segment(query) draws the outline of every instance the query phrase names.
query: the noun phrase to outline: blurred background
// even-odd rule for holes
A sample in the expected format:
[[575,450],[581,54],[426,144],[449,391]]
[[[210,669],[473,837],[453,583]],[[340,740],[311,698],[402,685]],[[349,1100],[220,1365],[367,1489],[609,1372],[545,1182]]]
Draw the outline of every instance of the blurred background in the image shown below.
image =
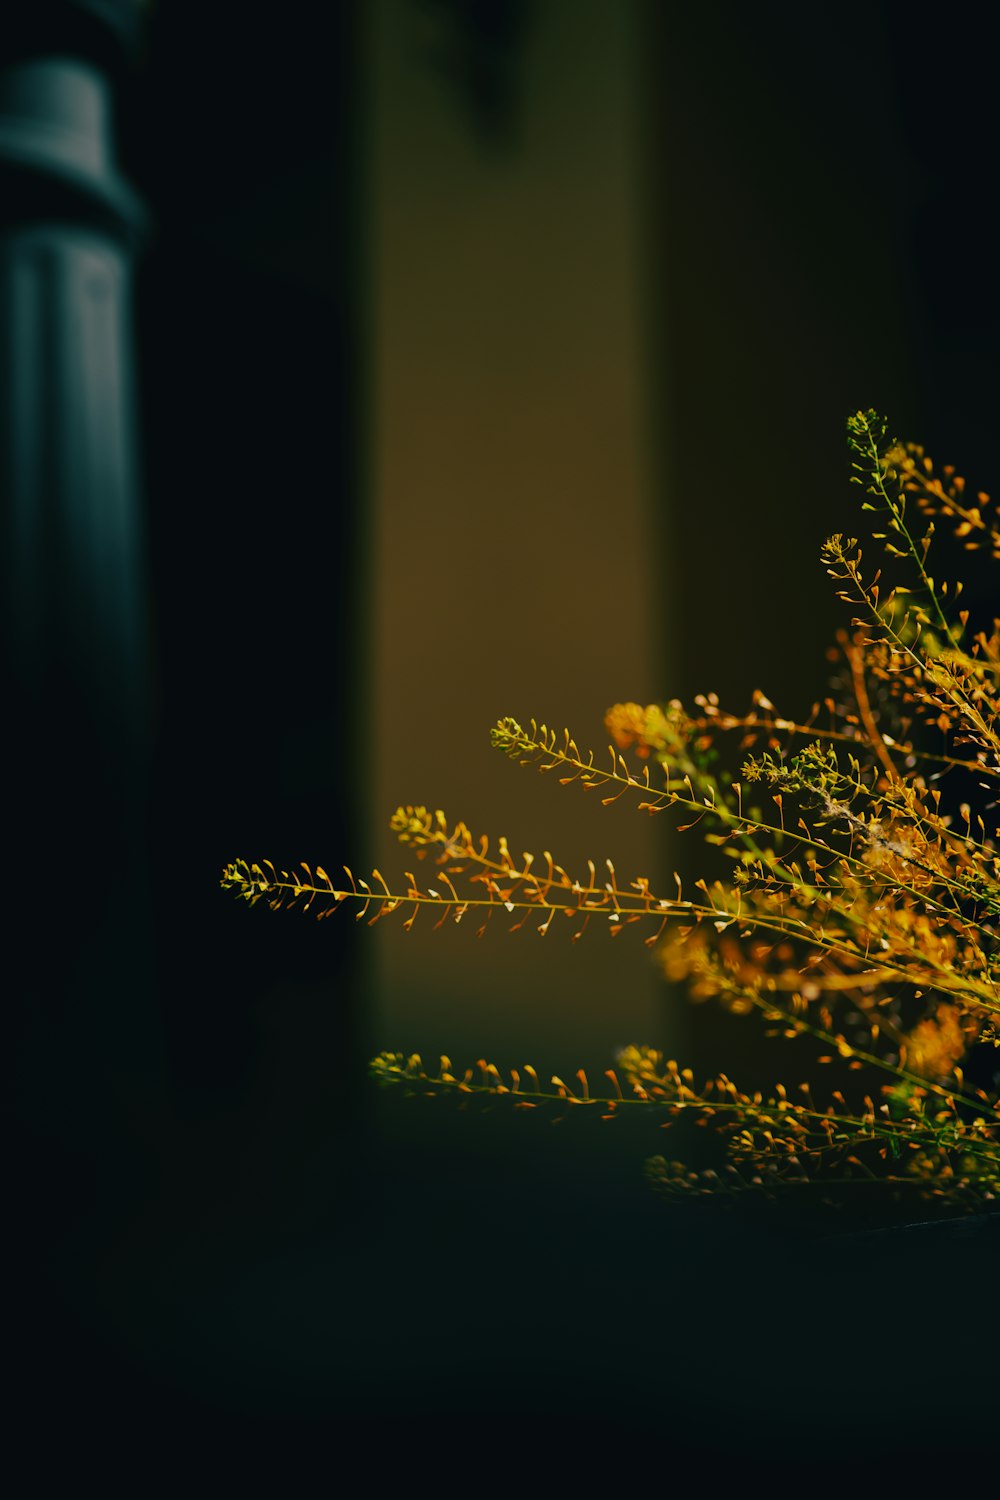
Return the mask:
[[[985,20],[890,3],[741,6],[732,0],[369,0],[234,8],[204,0],[54,0],[15,7],[0,46],[3,458],[13,970],[7,1013],[16,1232],[11,1252],[26,1406],[33,1411],[111,1402],[135,1420],[166,1409],[206,1423],[537,1415],[545,1381],[485,1325],[578,1334],[596,1362],[618,1348],[623,1290],[651,1307],[672,1265],[705,1258],[718,1238],[677,1224],[645,1195],[640,1163],[662,1140],[455,1113],[373,1095],[364,1061],[381,1048],[599,1075],[621,1044],[644,1040],[705,1070],[772,1071],[751,1026],[682,1003],[639,940],[423,931],[247,910],[217,887],[235,857],[403,872],[386,820],[398,803],[424,804],[574,868],[611,856],[621,877],[698,871],[698,853],[655,824],[513,765],[488,746],[497,717],[537,718],[602,751],[607,706],[713,692],[740,710],[758,687],[791,716],[820,696],[840,611],[817,560],[822,538],[852,525],[843,418],[869,404],[978,486],[993,487],[998,303],[987,214],[996,136]],[[707,1430],[734,1417],[706,1362],[689,1384],[655,1385],[641,1362],[609,1389],[578,1370],[558,1399],[561,1414],[690,1425],[693,1402]],[[747,1230],[740,1281],[722,1298],[729,1321],[764,1316],[746,1287],[767,1255]]]

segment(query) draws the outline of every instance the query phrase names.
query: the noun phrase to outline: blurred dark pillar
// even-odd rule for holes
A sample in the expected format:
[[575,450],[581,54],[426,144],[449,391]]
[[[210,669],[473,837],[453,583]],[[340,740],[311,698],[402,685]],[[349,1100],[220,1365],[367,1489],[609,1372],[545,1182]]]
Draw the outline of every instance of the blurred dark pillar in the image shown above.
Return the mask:
[[[0,475],[3,635],[7,720],[10,899],[17,964],[7,1007],[16,1077],[13,1095],[37,1131],[83,1139],[111,1105],[108,1082],[122,1048],[129,1049],[125,1093],[146,1096],[151,1055],[143,969],[149,971],[143,830],[149,706],[142,505],[137,456],[131,304],[132,261],[145,213],[116,168],[112,81],[137,40],[142,8],[131,0],[27,0],[6,7],[0,39]],[[102,1103],[81,1111],[81,1098]]]
[[[301,0],[254,8],[171,0],[154,8],[145,62],[123,100],[122,156],[151,204],[156,223],[136,283],[157,686],[157,725],[150,822],[164,1076],[169,1105],[163,1152],[179,1196],[194,1195],[257,1232],[320,1209],[333,1194],[331,1162],[351,1155],[357,1104],[368,1097],[365,1063],[369,1045],[359,969],[371,945],[347,912],[322,925],[302,914],[250,910],[218,887],[224,863],[238,856],[326,864],[370,857],[359,834],[371,730],[363,701],[368,642],[363,556],[364,300],[357,95],[363,83],[353,0],[318,8]],[[180,1221],[190,1209],[169,1208],[161,1183],[161,1212]]]

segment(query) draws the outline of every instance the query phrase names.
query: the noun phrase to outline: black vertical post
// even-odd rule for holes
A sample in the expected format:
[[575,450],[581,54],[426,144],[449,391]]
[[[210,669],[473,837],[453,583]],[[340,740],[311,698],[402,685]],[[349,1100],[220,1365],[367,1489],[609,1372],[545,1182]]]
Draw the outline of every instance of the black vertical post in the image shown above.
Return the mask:
[[[116,167],[113,80],[137,38],[142,8],[131,0],[35,0],[6,8],[0,36],[0,548],[7,796],[6,915],[14,945],[5,1016],[12,1078],[7,1089],[26,1139],[44,1146],[41,1156],[22,1149],[36,1173],[39,1203],[59,1204],[59,1172],[85,1196],[90,1190],[80,1166],[106,1159],[120,1111],[146,1107],[154,1065],[143,974],[150,967],[144,845],[145,775],[150,705],[142,498],[139,474],[131,303],[133,258],[144,227],[144,209]],[[123,1047],[131,1060],[127,1071],[117,1066]]]
[[320,17],[305,3],[253,10],[175,0],[156,8],[121,147],[151,206],[156,223],[137,276],[137,325],[141,362],[158,697],[151,822],[164,1068],[171,1108],[169,1151],[188,1151],[186,1182],[224,1180],[241,1202],[227,1213],[275,1225],[293,1210],[307,1216],[331,1194],[331,1158],[354,1154],[358,1109],[368,1096],[359,931],[347,912],[322,925],[304,914],[250,910],[219,887],[223,866],[238,856],[292,863],[364,860],[357,792],[368,741],[361,674],[367,648],[361,568],[362,398],[357,197],[357,5],[339,0]]
[[[144,1399],[130,1366],[174,1339],[175,1258],[196,1291],[215,1265],[259,1265],[285,1239],[350,1220],[367,1150],[366,1030],[355,923],[246,910],[218,888],[224,862],[240,855],[290,862],[361,859],[357,786],[366,746],[360,477],[354,0],[324,12],[321,45],[301,46],[301,31],[283,14],[173,0],[155,7],[141,69],[127,66],[145,35],[134,0],[24,0],[0,21],[0,518],[8,898],[5,916],[19,959],[4,1010],[19,1171],[15,1273],[25,1348],[47,1393],[56,1361],[74,1410],[112,1389],[115,1407]],[[153,205],[154,231],[147,236],[130,174]],[[125,123],[116,142],[113,106],[118,93]]]

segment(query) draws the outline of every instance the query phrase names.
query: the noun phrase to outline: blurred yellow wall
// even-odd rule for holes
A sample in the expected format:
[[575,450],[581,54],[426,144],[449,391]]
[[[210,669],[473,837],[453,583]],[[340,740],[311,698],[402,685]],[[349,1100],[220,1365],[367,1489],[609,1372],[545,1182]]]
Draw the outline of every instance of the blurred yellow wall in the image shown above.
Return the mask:
[[[660,870],[664,829],[623,806],[603,809],[597,797],[515,766],[490,747],[488,730],[502,714],[569,727],[581,745],[605,750],[604,710],[621,698],[649,702],[666,694],[661,606],[670,571],[652,536],[653,496],[643,312],[637,6],[590,0],[552,0],[533,8],[516,56],[510,139],[490,143],[433,63],[450,45],[439,10],[376,0],[368,8],[372,308],[373,697],[371,722],[360,730],[370,750],[376,860],[389,878],[412,864],[384,826],[397,803],[426,803],[519,850],[549,851],[571,871],[610,856],[621,880]],[[661,990],[653,961],[634,929],[613,940],[598,930],[576,945],[556,926],[543,941],[529,928],[509,937],[498,919],[479,941],[472,921],[434,934],[426,918],[407,935],[398,919],[375,929],[380,1045],[549,1066],[606,1065],[617,1044],[662,1038]]]
[[[549,850],[568,867],[610,854],[622,878],[714,871],[697,836],[683,837],[510,764],[488,747],[488,730],[499,715],[541,719],[604,751],[603,711],[616,699],[657,700],[714,690],[736,711],[761,687],[787,715],[804,716],[827,689],[827,647],[847,619],[818,561],[828,533],[858,528],[843,436],[847,411],[875,404],[903,437],[921,435],[925,322],[913,253],[915,172],[900,134],[901,104],[880,60],[889,42],[873,16],[871,47],[830,12],[783,5],[759,14],[725,0],[685,8],[641,0],[511,0],[493,5],[378,0],[366,9],[367,189],[370,195],[370,451],[374,589],[370,624],[372,847],[387,875],[407,864],[383,826],[398,802],[427,803],[521,849]],[[493,931],[478,944],[470,927],[434,934],[383,924],[374,933],[384,1045],[538,1056],[558,1067],[595,1066],[629,1037],[671,1046],[700,1067],[747,1063],[760,1029],[744,1026],[715,1046],[730,1018],[668,998],[635,932],[610,942],[597,932],[579,945]],[[523,22],[507,36],[472,24],[485,15]],[[469,89],[510,108],[477,115]]]

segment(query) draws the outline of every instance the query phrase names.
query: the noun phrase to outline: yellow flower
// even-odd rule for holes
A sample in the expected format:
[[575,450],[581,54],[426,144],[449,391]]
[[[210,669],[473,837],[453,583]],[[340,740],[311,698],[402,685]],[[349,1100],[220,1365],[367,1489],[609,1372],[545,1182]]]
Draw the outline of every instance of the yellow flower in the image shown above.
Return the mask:
[[636,703],[615,704],[605,714],[605,725],[620,751],[634,748],[641,757],[648,757],[650,752],[665,749],[669,736],[669,724],[661,708],[653,703],[644,707]]
[[973,1038],[966,1035],[961,1026],[958,1014],[952,1006],[942,1004],[937,1008],[936,1015],[920,1021],[906,1037],[905,1050],[905,1065],[911,1072],[930,1079],[946,1077],[961,1060]]

